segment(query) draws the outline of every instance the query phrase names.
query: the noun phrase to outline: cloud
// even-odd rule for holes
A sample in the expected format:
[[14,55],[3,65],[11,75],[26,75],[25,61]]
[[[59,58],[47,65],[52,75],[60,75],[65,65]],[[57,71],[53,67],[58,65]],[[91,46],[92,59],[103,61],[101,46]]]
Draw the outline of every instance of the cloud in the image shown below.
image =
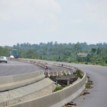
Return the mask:
[[[44,41],[54,41],[58,40],[59,42],[62,41],[75,41],[83,39],[87,41],[91,41],[95,39],[93,39],[95,36],[96,42],[98,38],[98,40],[107,41],[106,39],[107,33],[106,29],[107,27],[107,0],[0,0],[0,35],[3,35],[0,42],[1,43],[3,44],[3,42],[8,44],[8,42],[5,38],[9,37],[11,41],[12,39],[12,43],[9,42],[9,44],[11,44],[16,43],[21,41],[24,42],[28,42],[27,41],[32,43]],[[99,38],[102,37],[103,39]]]
[[100,24],[98,25],[103,26],[107,25],[107,11],[106,13],[107,9],[107,2],[104,0],[94,0],[92,1],[88,1],[84,2],[84,6],[82,6],[82,9],[79,8],[81,12],[82,15],[79,17],[85,21],[88,21],[94,24]]
[[[58,18],[58,14],[60,14],[61,10],[61,8],[59,4],[56,0],[0,0],[0,21],[4,21],[5,24],[5,22],[13,24],[12,23],[14,22],[17,26],[17,24],[21,24],[22,25],[20,26],[24,26],[22,24],[26,23],[28,23],[32,26],[34,27],[35,24],[35,27],[39,28],[39,25],[41,29],[42,27],[42,26],[46,25],[45,28],[46,28],[55,29],[57,26]],[[54,25],[54,28],[53,27]]]
[[[107,24],[107,1],[105,0],[80,0],[82,1],[77,0],[73,1],[74,0],[68,0],[65,5],[67,5],[67,6],[63,8],[63,14],[65,14],[64,18],[63,18],[62,22],[64,22],[64,25],[70,27],[67,27],[67,31],[68,29],[72,31],[76,30],[77,31],[81,30],[85,32],[86,30],[88,35],[88,32],[106,32]],[[64,21],[65,19],[66,21],[66,22]]]

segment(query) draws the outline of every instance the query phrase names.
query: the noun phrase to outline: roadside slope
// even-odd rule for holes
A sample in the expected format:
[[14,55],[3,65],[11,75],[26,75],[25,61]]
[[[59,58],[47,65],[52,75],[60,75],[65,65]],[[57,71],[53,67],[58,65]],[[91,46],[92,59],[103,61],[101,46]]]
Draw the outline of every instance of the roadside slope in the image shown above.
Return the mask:
[[90,65],[75,64],[71,64],[74,66],[79,68],[80,69],[84,71],[90,76],[94,83],[94,88],[90,90],[91,92],[89,95],[83,96],[75,100],[75,103],[76,101],[78,107],[107,107],[107,67],[98,66]]

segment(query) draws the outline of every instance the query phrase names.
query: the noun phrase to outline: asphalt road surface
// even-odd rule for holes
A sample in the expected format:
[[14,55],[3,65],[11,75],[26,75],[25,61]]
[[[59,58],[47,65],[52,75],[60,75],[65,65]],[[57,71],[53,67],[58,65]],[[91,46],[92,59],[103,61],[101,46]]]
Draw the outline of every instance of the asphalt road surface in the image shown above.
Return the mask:
[[[35,64],[25,63],[26,62],[13,61],[9,60],[8,63],[0,63],[0,76],[14,75],[19,74],[27,73],[34,72],[42,71],[43,73],[45,70],[45,69]],[[48,71],[51,72],[63,71],[67,71],[69,70],[65,68],[58,66],[60,67],[54,66],[51,64],[46,65],[49,67]]]
[[[77,107],[107,107],[107,67],[98,66],[90,65],[74,64],[69,64],[76,67],[77,67],[82,70],[86,72],[91,78],[91,79],[94,83],[94,89],[93,87],[90,91],[90,94],[86,95],[87,96],[82,96],[78,98],[74,101],[77,105]],[[31,64],[20,62],[14,61],[10,61],[6,64],[7,63],[0,63],[0,76],[11,75],[13,75],[32,72],[43,71],[43,69],[41,67]],[[54,67],[56,68],[50,66],[53,72],[54,70],[59,70],[59,68],[60,68],[61,71],[62,69],[62,68],[58,67]]]
[[[87,73],[90,77],[94,84],[92,89],[89,90],[90,94],[88,94],[85,96],[78,97],[75,101],[74,99],[74,103],[78,104],[77,105],[77,107],[107,107],[107,67],[101,66],[92,65],[78,64],[72,64],[61,62],[56,62],[57,64],[61,63],[66,64],[77,67],[78,68]],[[54,61],[53,63],[55,63]]]
[[26,63],[15,61],[8,61],[8,63],[0,63],[0,76],[14,75],[19,74],[27,73],[34,72],[42,71],[44,70],[40,67],[32,64]]
[[77,107],[107,107],[107,67],[98,66],[90,65],[74,64],[72,65],[75,66],[86,72],[91,78],[91,79],[94,83],[94,87],[90,90],[90,94],[86,95],[87,96],[82,96],[76,99],[74,102],[77,103]]

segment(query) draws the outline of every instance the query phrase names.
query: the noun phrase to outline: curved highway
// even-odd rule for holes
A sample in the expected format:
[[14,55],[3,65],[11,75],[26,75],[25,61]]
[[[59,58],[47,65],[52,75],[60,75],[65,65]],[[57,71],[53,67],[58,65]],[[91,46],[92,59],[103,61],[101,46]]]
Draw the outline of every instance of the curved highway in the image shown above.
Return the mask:
[[90,90],[90,94],[86,95],[87,96],[82,96],[75,100],[76,101],[73,101],[77,103],[77,107],[107,107],[107,67],[100,66],[90,65],[75,64],[71,64],[74,66],[79,68],[87,73],[91,78],[91,79],[94,83],[94,87]]
[[39,66],[28,63],[21,62],[15,61],[10,61],[9,59],[8,63],[0,63],[0,76],[14,75],[19,74],[25,73],[34,72],[42,71],[43,69],[40,67]]
[[[78,68],[87,73],[90,77],[94,84],[93,88],[90,90],[89,90],[90,92],[91,93],[85,96],[82,96],[76,99],[75,102],[77,105],[77,107],[107,107],[107,67],[94,65],[77,64],[64,63],[64,61],[63,64],[64,64],[73,66]],[[63,62],[52,62],[58,64],[61,64]],[[51,62],[49,61],[46,62],[51,63],[53,63]]]
[[[29,62],[30,63],[25,62],[13,61],[9,60],[8,63],[0,63],[0,76],[2,76],[13,75],[26,73],[35,72],[43,71],[44,73],[45,70],[46,69],[36,64],[31,63]],[[62,71],[66,71],[64,70],[68,71],[68,69],[66,68],[64,68],[60,66],[55,66],[51,63],[52,64],[47,63],[46,65],[48,66],[48,72],[53,72]]]
[[[107,67],[98,66],[92,65],[76,64],[68,64],[74,66],[86,72],[91,78],[92,81],[93,79],[94,85],[94,89],[93,87],[90,91],[90,94],[86,95],[87,96],[82,96],[76,99],[74,102],[77,103],[77,107],[107,107]],[[35,72],[42,71],[44,70],[40,67],[39,66],[27,63],[20,62],[14,61],[10,61],[6,64],[4,63],[0,63],[0,76],[10,75],[14,75],[22,73]],[[56,68],[50,66],[52,71],[61,69],[62,71],[61,67],[54,67]],[[67,64],[69,63],[64,63]]]

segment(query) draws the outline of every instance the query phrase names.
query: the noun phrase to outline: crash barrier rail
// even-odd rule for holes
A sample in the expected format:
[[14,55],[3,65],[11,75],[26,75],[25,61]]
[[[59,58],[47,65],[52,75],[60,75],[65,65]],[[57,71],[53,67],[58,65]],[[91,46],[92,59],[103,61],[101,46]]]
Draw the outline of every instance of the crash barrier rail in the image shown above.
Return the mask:
[[37,98],[47,95],[51,94],[55,88],[55,83],[51,80],[48,78],[46,78],[40,81],[26,86],[19,88],[14,89],[9,91],[7,91],[0,93],[0,107],[8,107],[6,106],[10,107],[11,105],[18,104],[18,103],[26,101],[30,99]]
[[62,67],[68,69],[73,72],[75,72],[78,68],[75,67],[67,64],[63,64],[62,62],[62,64],[54,63],[53,65],[60,67]]
[[[78,96],[79,96],[81,92],[85,89],[85,85],[87,81],[87,77],[85,73],[83,73],[83,75],[82,79],[79,79],[72,84],[61,90],[48,95],[42,97],[37,99],[33,98],[33,99],[31,98],[30,100],[23,102],[21,102],[17,104],[10,106],[8,107],[60,107],[67,103],[68,102],[72,101],[74,99]],[[31,63],[39,63],[37,62],[32,60]],[[67,68],[68,65],[63,65]]]
[[28,101],[21,103],[11,106],[12,107],[60,107],[67,103],[68,102],[72,101],[74,99],[78,96],[79,96],[81,92],[85,89],[85,85],[87,80],[86,73],[84,73],[84,75],[82,79],[78,79],[77,81],[61,90],[53,93],[49,95],[36,99],[32,99]]
[[4,76],[0,76],[0,91],[4,91],[16,88],[24,86],[38,81],[44,78],[45,78],[45,76],[43,72],[34,72],[30,73],[26,73],[17,75]]
[[[59,64],[59,63],[54,63],[52,64],[53,66],[62,67],[62,68],[66,68],[66,70],[63,71],[54,71],[54,72],[50,71],[48,72],[48,62],[43,60],[43,61],[42,60],[34,60],[34,59],[19,59],[19,61],[26,62],[27,63],[35,64],[41,67],[41,68],[43,68],[45,71],[44,73],[51,76],[52,75],[52,76],[55,76],[56,75],[56,76],[60,76],[62,75],[65,74],[65,75],[70,75],[73,74],[73,72],[75,72],[78,69],[77,68],[70,65],[71,66],[62,63],[62,64]],[[46,69],[47,66],[47,69]],[[67,70],[68,69],[68,70]]]

